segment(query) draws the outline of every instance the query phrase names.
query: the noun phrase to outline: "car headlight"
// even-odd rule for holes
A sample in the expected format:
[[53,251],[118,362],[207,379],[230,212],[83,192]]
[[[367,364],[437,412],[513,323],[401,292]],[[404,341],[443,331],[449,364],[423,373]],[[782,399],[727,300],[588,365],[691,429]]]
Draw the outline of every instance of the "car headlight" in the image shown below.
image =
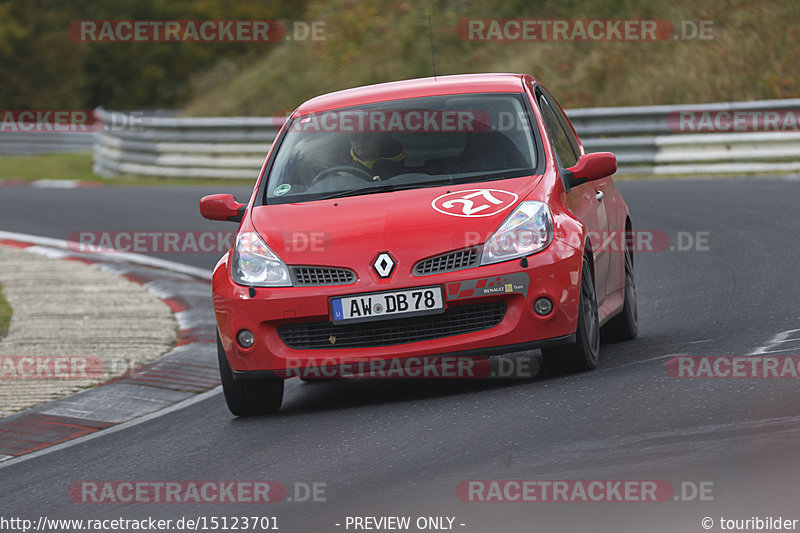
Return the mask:
[[292,285],[290,274],[287,266],[267,245],[256,232],[246,232],[238,235],[232,258],[232,278],[238,284],[250,286],[263,286],[280,287]]
[[484,246],[481,263],[483,265],[500,262],[532,254],[547,248],[553,239],[553,221],[547,204],[537,201],[527,201],[519,205],[487,241]]

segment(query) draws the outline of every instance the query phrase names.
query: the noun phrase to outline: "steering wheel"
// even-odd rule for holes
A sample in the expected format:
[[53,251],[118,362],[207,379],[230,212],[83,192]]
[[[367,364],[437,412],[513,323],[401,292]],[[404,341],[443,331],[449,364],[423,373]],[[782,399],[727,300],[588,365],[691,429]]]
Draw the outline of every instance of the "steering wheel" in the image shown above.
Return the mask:
[[347,165],[339,165],[325,169],[318,173],[312,181],[311,184],[312,185],[334,173],[343,172],[347,172],[352,175],[368,181],[373,181],[373,176],[367,171],[359,167]]

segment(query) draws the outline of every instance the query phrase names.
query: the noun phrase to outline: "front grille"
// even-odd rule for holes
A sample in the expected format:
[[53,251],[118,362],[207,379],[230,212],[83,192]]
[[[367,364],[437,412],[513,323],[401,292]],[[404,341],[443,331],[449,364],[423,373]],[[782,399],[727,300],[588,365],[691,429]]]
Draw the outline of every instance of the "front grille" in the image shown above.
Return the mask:
[[356,275],[353,271],[343,268],[326,267],[304,266],[290,266],[292,279],[295,286],[315,286],[338,285],[348,285],[356,282]]
[[[505,302],[491,302],[451,308],[442,314],[339,325],[334,325],[329,322],[300,323],[278,326],[278,334],[286,345],[295,349],[320,349],[373,347],[395,345],[440,338],[489,329],[499,324],[505,316],[506,306]],[[330,342],[335,337],[335,343]]]
[[419,276],[423,276],[453,271],[461,270],[474,267],[478,265],[480,257],[480,253],[478,248],[469,248],[440,255],[418,262],[414,268],[414,275]]

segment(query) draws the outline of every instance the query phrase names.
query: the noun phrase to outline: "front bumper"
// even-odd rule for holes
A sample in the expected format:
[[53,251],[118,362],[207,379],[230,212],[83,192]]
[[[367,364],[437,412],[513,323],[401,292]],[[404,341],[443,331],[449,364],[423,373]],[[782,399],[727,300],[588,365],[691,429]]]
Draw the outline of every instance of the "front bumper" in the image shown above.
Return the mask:
[[[527,268],[518,260],[439,274],[418,277],[409,272],[394,272],[390,284],[376,285],[368,275],[363,275],[352,285],[273,288],[257,288],[252,298],[249,288],[235,284],[230,277],[227,259],[219,263],[213,275],[213,298],[220,339],[235,377],[272,375],[295,368],[313,366],[326,367],[354,361],[390,360],[440,355],[466,356],[491,355],[571,341],[577,325],[581,252],[566,245],[551,245],[548,249],[527,258]],[[330,298],[375,291],[411,288],[441,284],[445,292],[447,313],[459,319],[448,322],[463,328],[440,329],[434,321],[450,320],[439,315],[414,319],[398,318],[347,326],[330,325]],[[494,280],[505,278],[515,280],[510,292],[457,290],[460,286],[471,289],[487,278]],[[548,297],[553,303],[553,311],[544,317],[534,313],[533,304],[539,297]],[[251,330],[257,339],[252,347],[244,348],[236,342],[236,334],[243,329]],[[327,333],[336,338],[334,343],[324,343]],[[494,308],[494,316],[483,316],[488,308]],[[505,308],[496,322],[498,308]],[[463,320],[460,315],[469,315],[471,320]]]

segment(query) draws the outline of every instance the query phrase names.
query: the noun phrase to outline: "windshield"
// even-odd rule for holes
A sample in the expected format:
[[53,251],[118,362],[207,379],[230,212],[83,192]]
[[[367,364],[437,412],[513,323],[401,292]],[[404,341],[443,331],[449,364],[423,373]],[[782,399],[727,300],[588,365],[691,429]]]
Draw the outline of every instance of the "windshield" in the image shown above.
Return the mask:
[[345,108],[293,118],[271,165],[266,184],[265,204],[290,203],[455,183],[476,182],[534,174],[537,166],[536,147],[522,94],[493,93],[450,95],[391,101],[362,106]]

